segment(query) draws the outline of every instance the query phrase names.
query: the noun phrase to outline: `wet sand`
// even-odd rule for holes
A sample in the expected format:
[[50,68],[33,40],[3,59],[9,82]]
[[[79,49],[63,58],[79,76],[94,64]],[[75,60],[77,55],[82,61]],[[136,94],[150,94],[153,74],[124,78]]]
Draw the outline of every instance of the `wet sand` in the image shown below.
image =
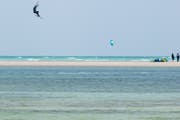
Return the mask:
[[180,67],[180,63],[176,62],[114,62],[110,61],[112,62],[104,61],[67,61],[69,62],[65,61],[0,61],[0,66],[103,66],[108,67],[109,65],[109,67],[113,66],[114,68],[114,66],[121,67]]

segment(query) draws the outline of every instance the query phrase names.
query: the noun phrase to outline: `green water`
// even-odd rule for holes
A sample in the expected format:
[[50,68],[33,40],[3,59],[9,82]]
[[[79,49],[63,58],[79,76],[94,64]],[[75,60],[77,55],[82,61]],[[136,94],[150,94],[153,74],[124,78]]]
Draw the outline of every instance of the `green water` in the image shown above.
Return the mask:
[[100,67],[0,67],[0,120],[180,120],[180,115],[180,68],[136,68]]

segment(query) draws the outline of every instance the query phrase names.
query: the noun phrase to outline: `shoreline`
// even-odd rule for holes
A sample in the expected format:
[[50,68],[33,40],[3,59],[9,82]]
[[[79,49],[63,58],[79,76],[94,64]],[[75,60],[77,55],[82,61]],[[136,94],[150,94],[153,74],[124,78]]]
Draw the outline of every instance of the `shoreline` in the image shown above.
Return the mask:
[[112,61],[0,61],[0,67],[3,66],[53,66],[51,67],[56,66],[85,66],[104,67],[102,66],[107,67],[180,67],[180,61],[179,63],[177,62],[130,62]]

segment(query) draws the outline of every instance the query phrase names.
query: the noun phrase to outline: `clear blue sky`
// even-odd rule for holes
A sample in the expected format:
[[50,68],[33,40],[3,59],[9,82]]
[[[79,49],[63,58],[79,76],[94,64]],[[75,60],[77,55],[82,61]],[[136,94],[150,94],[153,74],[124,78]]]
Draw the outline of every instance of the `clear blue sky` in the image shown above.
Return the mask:
[[[34,0],[3,0],[0,5],[0,55],[67,55],[116,55],[121,56],[128,55],[126,56],[137,55],[168,55],[172,52],[176,53],[180,51],[180,0],[39,0],[40,5],[38,9],[43,19],[37,18],[32,12],[33,5],[37,2]],[[115,44],[112,48],[109,44],[109,40],[114,39]]]

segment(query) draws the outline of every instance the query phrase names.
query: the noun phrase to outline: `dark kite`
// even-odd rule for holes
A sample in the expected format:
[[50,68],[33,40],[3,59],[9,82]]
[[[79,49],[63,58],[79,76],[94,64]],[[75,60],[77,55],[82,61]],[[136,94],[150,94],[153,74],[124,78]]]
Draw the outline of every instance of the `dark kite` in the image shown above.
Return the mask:
[[37,8],[39,5],[38,1],[35,6],[33,8],[33,13],[36,14],[37,17],[41,17],[38,10],[37,9]]

